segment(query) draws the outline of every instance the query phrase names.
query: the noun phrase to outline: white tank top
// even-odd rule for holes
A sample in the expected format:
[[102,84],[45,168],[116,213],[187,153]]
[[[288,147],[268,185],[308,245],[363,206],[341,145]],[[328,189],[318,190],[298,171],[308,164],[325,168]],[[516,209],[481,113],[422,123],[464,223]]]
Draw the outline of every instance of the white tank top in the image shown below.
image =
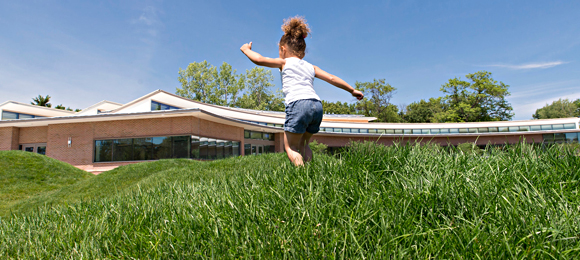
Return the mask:
[[284,59],[286,62],[284,67],[281,71],[281,76],[284,96],[286,105],[294,101],[302,99],[313,99],[320,100],[319,96],[315,92],[313,88],[313,82],[315,75],[315,71],[313,65],[301,59],[293,57]]

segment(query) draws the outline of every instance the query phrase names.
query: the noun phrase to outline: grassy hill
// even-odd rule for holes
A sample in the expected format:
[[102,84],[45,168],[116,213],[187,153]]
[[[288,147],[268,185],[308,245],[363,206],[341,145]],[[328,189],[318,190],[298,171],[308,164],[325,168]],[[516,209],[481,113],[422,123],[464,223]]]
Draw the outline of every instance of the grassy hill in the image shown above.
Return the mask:
[[308,167],[293,168],[283,154],[231,158],[212,162],[200,162],[185,160],[165,160],[127,166],[62,187],[57,191],[32,197],[20,204],[21,213],[0,219],[0,258],[155,258],[180,259],[203,258],[475,258],[549,258],[574,259],[580,257],[580,198],[579,194],[580,160],[572,151],[558,147],[543,149],[525,145],[479,153],[449,152],[435,146],[409,146],[387,147],[367,143],[354,145],[340,159],[319,155]]
[[21,151],[0,151],[0,216],[5,216],[9,214],[13,206],[32,197],[43,195],[48,195],[62,188],[90,178],[93,174],[77,169],[71,165],[39,154]]

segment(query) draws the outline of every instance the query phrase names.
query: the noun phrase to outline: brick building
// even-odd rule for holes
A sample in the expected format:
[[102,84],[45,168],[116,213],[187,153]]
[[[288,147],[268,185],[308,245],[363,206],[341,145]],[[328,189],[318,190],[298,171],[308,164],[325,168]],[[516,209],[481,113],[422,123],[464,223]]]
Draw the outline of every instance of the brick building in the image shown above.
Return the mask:
[[[161,90],[157,90],[126,104],[102,101],[79,112],[73,112],[37,106],[11,101],[0,104],[0,150],[22,150],[44,154],[91,172],[101,172],[121,165],[143,161],[167,158],[187,158],[205,160],[244,155],[283,151],[283,135],[284,113],[231,108],[196,102]],[[486,122],[468,123],[430,123],[426,124],[372,123],[375,118],[356,115],[324,115],[321,131],[312,138],[332,149],[345,146],[348,142],[368,140],[390,145],[396,142],[431,142],[446,146],[469,142],[479,145],[515,143],[523,141],[531,143],[550,143],[577,142],[580,136],[579,118],[570,118],[543,120]]]

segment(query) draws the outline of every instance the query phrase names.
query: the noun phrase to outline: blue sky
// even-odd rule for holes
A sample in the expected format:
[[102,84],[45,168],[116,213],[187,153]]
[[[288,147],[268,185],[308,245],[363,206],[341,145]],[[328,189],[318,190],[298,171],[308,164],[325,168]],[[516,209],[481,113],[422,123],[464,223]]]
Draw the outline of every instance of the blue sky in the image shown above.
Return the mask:
[[[253,41],[253,49],[266,56],[277,56],[277,43],[282,34],[280,27],[284,18],[303,14],[314,32],[308,39],[306,60],[344,79],[352,85],[356,82],[383,78],[398,90],[391,101],[394,105],[408,104],[418,100],[441,96],[440,86],[452,78],[483,70],[492,72],[495,79],[509,85],[512,94],[508,99],[513,106],[516,120],[530,119],[535,109],[560,98],[580,99],[580,23],[578,19],[580,1],[291,1],[1,1],[0,9],[0,103],[9,100],[28,102],[39,94],[52,96],[52,103],[82,109],[102,100],[124,103],[157,89],[173,92],[179,87],[178,70],[193,62],[206,60],[217,66],[226,61],[240,72],[255,66],[238,50],[243,43]],[[320,81],[316,81],[315,88],[323,100],[353,102],[349,94]],[[277,88],[281,87],[278,71],[272,70]]]

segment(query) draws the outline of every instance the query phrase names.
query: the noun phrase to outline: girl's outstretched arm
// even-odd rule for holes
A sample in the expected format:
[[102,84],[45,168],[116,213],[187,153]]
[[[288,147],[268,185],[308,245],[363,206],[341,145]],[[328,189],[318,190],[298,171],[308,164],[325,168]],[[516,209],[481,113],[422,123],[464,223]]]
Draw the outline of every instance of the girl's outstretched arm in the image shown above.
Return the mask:
[[362,92],[355,89],[343,80],[340,78],[330,74],[324,71],[318,67],[317,66],[313,66],[315,70],[315,77],[316,77],[323,80],[352,94],[357,100],[361,100],[364,98],[364,94]]
[[252,43],[252,42],[243,45],[240,49],[251,61],[257,65],[262,66],[273,68],[278,68],[282,69],[285,64],[285,60],[280,58],[272,58],[264,57],[258,53],[252,50],[251,51]]

